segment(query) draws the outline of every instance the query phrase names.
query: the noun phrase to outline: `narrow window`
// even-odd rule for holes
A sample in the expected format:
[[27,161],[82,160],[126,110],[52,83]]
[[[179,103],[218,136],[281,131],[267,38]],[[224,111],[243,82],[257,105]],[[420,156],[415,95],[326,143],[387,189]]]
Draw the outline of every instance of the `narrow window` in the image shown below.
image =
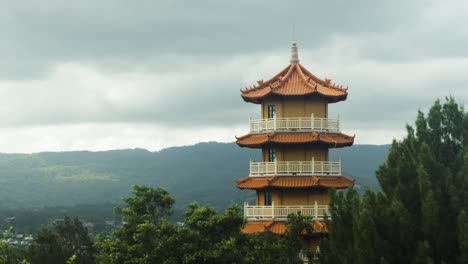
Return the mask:
[[275,118],[276,116],[276,110],[275,105],[268,105],[268,118]]
[[264,195],[265,195],[264,199],[265,203],[265,206],[270,206],[272,205],[271,192],[269,191],[265,191]]
[[272,148],[269,148],[268,151],[268,160],[269,162],[273,162],[276,161],[276,150]]

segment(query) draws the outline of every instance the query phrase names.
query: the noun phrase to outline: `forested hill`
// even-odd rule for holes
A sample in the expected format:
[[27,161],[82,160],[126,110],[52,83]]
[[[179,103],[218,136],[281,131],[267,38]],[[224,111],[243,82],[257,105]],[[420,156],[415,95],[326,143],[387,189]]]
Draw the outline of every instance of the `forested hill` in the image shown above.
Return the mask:
[[[232,201],[239,202],[253,197],[253,191],[240,191],[235,188],[235,180],[245,177],[248,173],[248,163],[250,159],[259,160],[260,151],[237,147],[235,143],[219,143],[209,142],[190,146],[169,148],[156,152],[151,152],[141,149],[118,150],[99,152],[80,151],[76,152],[46,152],[34,154],[0,154],[0,207],[27,208],[49,206],[69,206],[77,204],[98,204],[119,202],[122,196],[127,195],[134,184],[164,187],[175,197],[179,208],[192,201],[196,201],[202,204],[210,204],[219,208],[224,207]],[[390,145],[354,145],[356,146],[331,151],[330,159],[335,160],[342,157],[344,174],[356,179],[359,186],[367,185],[372,188],[376,188],[375,171],[385,159]]]

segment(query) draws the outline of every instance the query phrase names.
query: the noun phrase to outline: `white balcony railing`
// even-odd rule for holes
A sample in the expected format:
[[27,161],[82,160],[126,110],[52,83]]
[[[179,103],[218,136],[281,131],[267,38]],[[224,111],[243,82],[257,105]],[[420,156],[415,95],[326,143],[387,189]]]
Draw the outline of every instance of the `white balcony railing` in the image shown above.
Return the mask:
[[249,205],[246,201],[244,204],[244,217],[251,219],[263,219],[286,218],[290,214],[298,214],[311,216],[315,219],[323,219],[326,215],[330,216],[328,208],[328,205],[318,205],[316,200],[314,205],[289,205],[285,206],[281,205],[277,206],[273,202],[271,206],[255,206]]
[[263,162],[250,162],[250,172],[249,176],[261,176],[284,175],[320,175],[341,176],[341,160],[337,161],[316,161],[315,162],[313,158],[312,161],[285,161]]
[[272,131],[297,131],[304,130],[308,131],[312,130],[332,132],[340,132],[340,124],[339,119],[317,118],[312,115],[311,117],[284,118],[255,119],[250,119],[250,133],[256,133]]

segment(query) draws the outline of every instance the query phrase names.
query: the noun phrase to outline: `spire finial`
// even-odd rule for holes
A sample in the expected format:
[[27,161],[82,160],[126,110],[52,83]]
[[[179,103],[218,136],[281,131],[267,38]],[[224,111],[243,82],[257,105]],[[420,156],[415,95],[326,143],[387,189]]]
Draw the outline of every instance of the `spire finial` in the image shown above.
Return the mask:
[[298,50],[297,46],[296,41],[293,40],[292,42],[291,51],[291,58],[290,62],[293,64],[297,64],[299,63],[298,54]]

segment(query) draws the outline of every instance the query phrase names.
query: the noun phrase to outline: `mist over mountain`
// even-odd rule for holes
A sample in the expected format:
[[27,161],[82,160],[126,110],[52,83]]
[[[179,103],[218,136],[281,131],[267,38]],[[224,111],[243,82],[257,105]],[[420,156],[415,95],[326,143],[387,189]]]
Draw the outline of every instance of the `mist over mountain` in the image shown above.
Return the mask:
[[[238,190],[235,186],[235,181],[248,175],[249,159],[260,160],[260,151],[239,147],[234,143],[223,143],[209,142],[189,146],[168,148],[157,152],[152,152],[142,149],[132,149],[95,152],[84,151],[64,152],[45,152],[33,154],[0,154],[0,207],[21,208],[34,208],[48,206],[72,206],[78,204],[90,204],[119,203],[122,196],[128,195],[132,185],[137,184],[162,187],[168,190],[177,200],[176,207],[180,208],[193,201],[212,205],[217,208],[223,208],[231,202],[241,203],[245,200],[250,200],[254,195],[254,191]],[[342,170],[344,175],[355,178],[358,187],[367,186],[372,189],[378,188],[374,172],[387,156],[389,145],[357,145],[347,148],[330,150],[330,160],[336,160],[341,157],[343,166]]]

